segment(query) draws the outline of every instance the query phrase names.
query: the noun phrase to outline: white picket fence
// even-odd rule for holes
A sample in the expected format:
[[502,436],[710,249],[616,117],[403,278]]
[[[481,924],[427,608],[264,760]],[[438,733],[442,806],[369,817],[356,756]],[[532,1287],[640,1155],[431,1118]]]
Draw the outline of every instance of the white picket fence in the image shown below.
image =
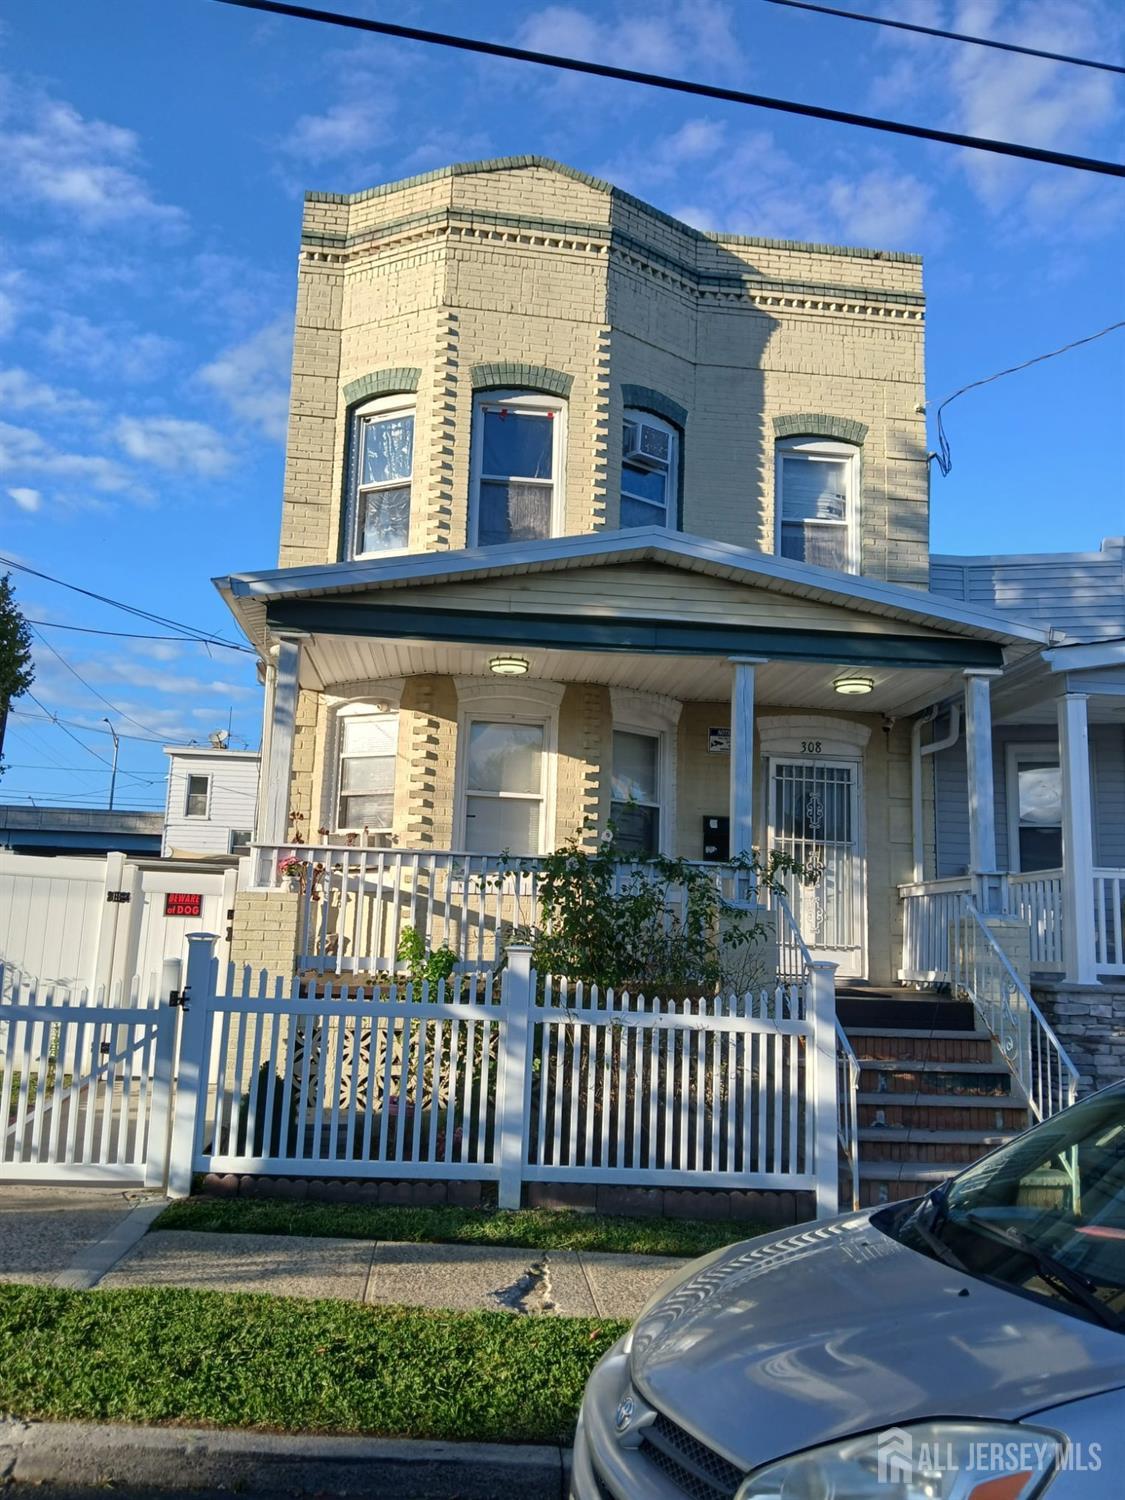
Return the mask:
[[501,1205],[517,1206],[525,1181],[813,1191],[821,1215],[837,1208],[837,1052],[833,966],[813,966],[805,982],[752,994],[669,1001],[535,975],[529,948],[510,947],[502,971],[455,975],[436,984],[403,982],[366,991],[326,982],[286,981],[220,967],[210,935],[193,935],[184,987],[175,984],[176,964],[167,964],[160,982],[105,994],[12,983],[0,1008],[1,1180],[144,1182],[186,1195],[196,1172],[496,1181]]

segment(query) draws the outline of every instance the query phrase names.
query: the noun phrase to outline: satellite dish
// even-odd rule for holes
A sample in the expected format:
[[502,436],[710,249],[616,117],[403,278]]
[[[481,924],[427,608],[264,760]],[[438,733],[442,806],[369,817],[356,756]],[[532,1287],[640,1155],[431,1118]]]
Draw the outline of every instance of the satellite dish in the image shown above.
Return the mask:
[[225,750],[228,746],[231,731],[220,729],[212,732],[209,736],[209,742],[212,748],[219,750]]

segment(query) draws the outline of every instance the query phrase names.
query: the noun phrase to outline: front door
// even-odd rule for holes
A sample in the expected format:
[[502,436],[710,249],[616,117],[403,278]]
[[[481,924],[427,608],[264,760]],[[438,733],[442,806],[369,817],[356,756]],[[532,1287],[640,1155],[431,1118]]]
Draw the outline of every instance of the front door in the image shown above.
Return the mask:
[[813,958],[837,962],[841,976],[862,977],[865,973],[865,890],[862,829],[861,765],[859,761],[779,756],[769,760],[769,847],[785,853],[818,878],[810,885],[793,876],[784,877],[792,911]]

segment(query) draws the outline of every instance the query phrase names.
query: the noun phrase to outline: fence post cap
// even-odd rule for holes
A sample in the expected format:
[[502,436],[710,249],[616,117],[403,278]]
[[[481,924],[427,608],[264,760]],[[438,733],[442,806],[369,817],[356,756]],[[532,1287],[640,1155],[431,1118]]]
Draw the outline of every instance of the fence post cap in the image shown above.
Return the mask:
[[839,967],[838,961],[824,960],[810,960],[809,965],[810,969],[817,972],[826,973],[835,973]]
[[214,943],[218,941],[218,934],[202,932],[188,934],[186,937],[187,944],[206,943]]

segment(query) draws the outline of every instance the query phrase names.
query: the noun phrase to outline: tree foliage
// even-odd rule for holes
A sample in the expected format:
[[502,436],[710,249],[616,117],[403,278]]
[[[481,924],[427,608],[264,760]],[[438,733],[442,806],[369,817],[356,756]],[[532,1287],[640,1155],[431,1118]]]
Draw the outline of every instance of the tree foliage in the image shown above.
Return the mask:
[[11,702],[29,689],[34,681],[34,669],[32,661],[32,640],[30,628],[15,600],[10,574],[5,574],[0,580],[0,752],[2,752],[6,717]]

